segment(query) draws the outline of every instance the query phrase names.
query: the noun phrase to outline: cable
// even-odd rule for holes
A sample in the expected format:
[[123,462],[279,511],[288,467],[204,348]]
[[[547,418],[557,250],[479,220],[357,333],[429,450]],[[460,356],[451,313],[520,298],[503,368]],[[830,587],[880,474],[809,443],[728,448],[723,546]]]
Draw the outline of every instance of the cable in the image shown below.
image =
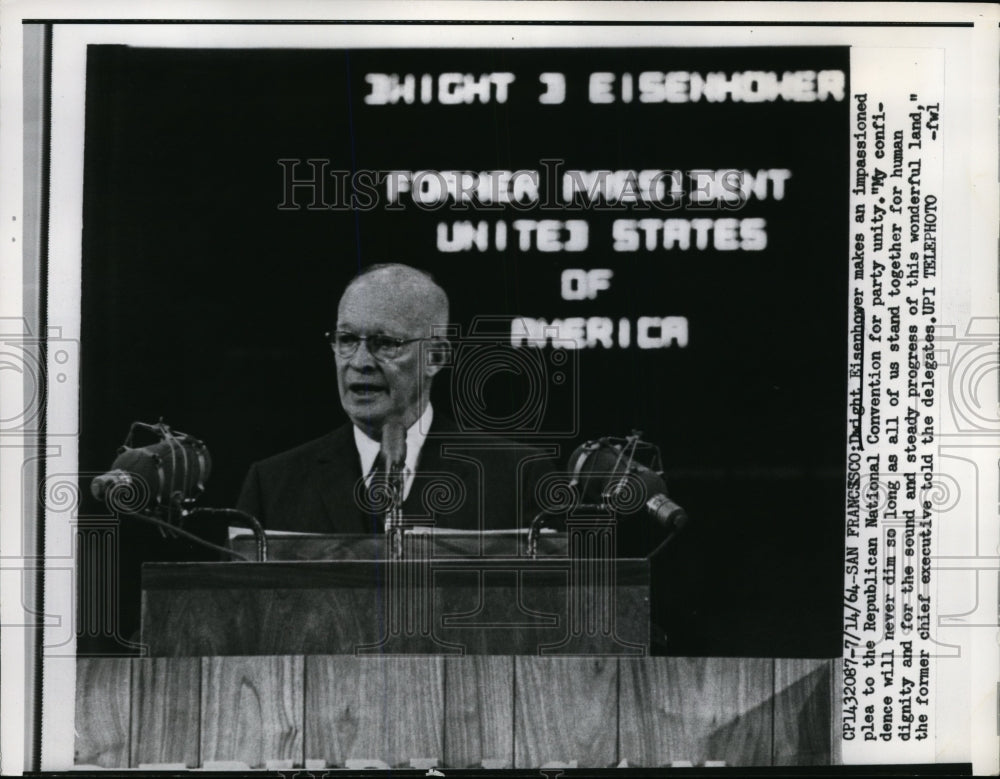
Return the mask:
[[163,520],[157,518],[150,515],[136,513],[130,515],[159,527],[167,529],[171,533],[180,535],[201,545],[206,547],[240,559],[246,562],[252,562],[252,560],[241,553],[223,546],[212,543],[203,539],[196,535]]

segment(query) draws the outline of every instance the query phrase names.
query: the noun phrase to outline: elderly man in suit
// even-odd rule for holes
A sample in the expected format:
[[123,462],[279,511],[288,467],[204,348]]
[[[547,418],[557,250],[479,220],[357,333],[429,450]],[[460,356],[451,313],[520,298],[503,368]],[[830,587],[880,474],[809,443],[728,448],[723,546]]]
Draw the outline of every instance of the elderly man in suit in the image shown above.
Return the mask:
[[535,485],[552,464],[544,453],[495,436],[473,436],[433,409],[429,398],[432,382],[447,360],[450,348],[441,328],[450,321],[447,295],[428,273],[399,263],[371,266],[352,280],[339,301],[336,330],[329,335],[336,363],[339,398],[349,422],[325,436],[252,465],[237,506],[259,518],[266,528],[323,533],[381,533],[383,517],[365,501],[365,487],[379,463],[383,427],[391,420],[405,428],[405,458],[402,514],[407,523],[470,530],[523,528],[529,524],[536,509]]

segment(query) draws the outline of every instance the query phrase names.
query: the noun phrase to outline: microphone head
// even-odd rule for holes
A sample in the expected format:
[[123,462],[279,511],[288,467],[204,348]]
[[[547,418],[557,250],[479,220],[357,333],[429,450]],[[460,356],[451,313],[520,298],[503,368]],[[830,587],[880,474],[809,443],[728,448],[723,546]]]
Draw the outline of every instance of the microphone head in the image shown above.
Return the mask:
[[382,429],[381,444],[381,450],[386,461],[387,471],[395,467],[400,468],[404,465],[406,456],[406,429],[398,419],[392,418],[385,423]]
[[211,457],[204,443],[183,433],[174,434],[164,426],[156,431],[162,440],[142,447],[123,446],[109,472],[94,479],[91,485],[92,494],[120,513],[137,513],[147,510],[168,511],[177,504],[191,502],[203,491],[205,482],[211,473]]
[[[591,441],[581,445],[574,450],[569,459],[569,468],[572,474],[570,486],[576,488],[582,501],[588,503],[600,503],[605,488],[611,478],[615,475],[619,452],[611,446],[598,441]],[[620,475],[621,469],[616,472]]]
[[659,473],[635,461],[622,456],[621,447],[604,441],[592,441],[578,447],[570,456],[569,465],[572,475],[571,485],[576,487],[582,502],[596,504],[606,503],[617,512],[627,514],[637,512],[647,500],[657,494],[666,493],[667,485]]
[[689,517],[684,509],[674,502],[663,493],[652,496],[646,504],[647,512],[665,531],[681,532],[689,522]]
[[618,550],[628,555],[646,556],[652,548],[659,549],[689,524],[689,517],[685,510],[669,498],[667,484],[661,472],[638,462],[622,445],[615,443],[615,439],[601,439],[583,444],[572,453],[569,460],[569,469],[573,475],[569,486],[575,488],[579,503],[601,507],[612,512],[618,521]]
[[91,482],[91,493],[98,501],[118,501],[117,495],[119,490],[125,489],[134,492],[138,490],[142,493],[141,498],[133,503],[135,510],[142,510],[148,505],[150,498],[149,489],[143,489],[146,484],[137,485],[132,474],[124,470],[116,469],[93,478]]

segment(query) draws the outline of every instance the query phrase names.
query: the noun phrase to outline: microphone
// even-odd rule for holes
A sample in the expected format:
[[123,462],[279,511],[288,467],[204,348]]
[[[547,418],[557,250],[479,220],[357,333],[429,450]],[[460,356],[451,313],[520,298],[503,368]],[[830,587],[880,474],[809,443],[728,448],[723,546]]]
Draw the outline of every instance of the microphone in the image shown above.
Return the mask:
[[[660,465],[661,455],[657,446],[641,441],[641,433],[634,431],[632,435],[622,438],[607,437],[586,442],[572,452],[568,465],[572,476],[568,484],[569,492],[578,498],[575,505],[561,505],[557,511],[544,509],[537,514],[530,525],[528,539],[528,553],[533,559],[536,555],[538,537],[545,518],[569,509],[587,508],[613,512],[616,516],[629,518],[629,523],[634,528],[631,518],[644,511],[664,537],[647,558],[655,557],[690,521],[685,510],[669,498],[667,487]],[[636,461],[636,453],[641,449],[652,453],[652,468]]]
[[[90,489],[94,497],[123,513],[137,513],[150,510],[155,514],[171,516],[181,507],[191,503],[203,492],[205,483],[211,472],[211,458],[207,447],[202,441],[183,433],[174,433],[165,424],[149,425],[137,422],[133,424],[125,443],[120,449],[110,471],[93,479]],[[155,443],[135,448],[130,446],[136,429],[157,435],[160,440]]]
[[381,451],[384,458],[385,469],[390,475],[394,471],[401,473],[405,466],[406,450],[406,430],[400,421],[396,419],[391,419],[383,425],[381,440]]
[[[679,532],[688,524],[689,518],[685,510],[669,498],[666,482],[661,472],[635,461],[634,457],[640,443],[638,434],[623,439],[604,438],[587,442],[574,450],[569,461],[572,477],[569,487],[576,488],[582,502],[611,510],[620,515],[634,515],[641,509],[667,533]],[[659,449],[652,447],[655,451],[654,461],[659,462]]]
[[[178,526],[183,518],[199,516],[224,516],[244,524],[252,530],[256,540],[258,562],[267,560],[267,539],[260,522],[253,516],[237,509],[190,508],[202,491],[211,471],[212,460],[205,442],[184,433],[173,431],[161,421],[154,425],[134,422],[109,472],[94,478],[91,483],[91,493],[116,513],[132,516],[159,527],[162,532],[181,536],[208,548],[246,560],[245,556],[233,550],[210,542]],[[156,442],[139,447],[132,446],[136,431],[152,434],[158,438]]]
[[385,521],[385,528],[389,538],[391,558],[399,560],[403,557],[402,518],[402,508],[404,493],[404,473],[406,453],[406,431],[399,419],[391,418],[382,427],[381,446],[380,451],[384,461],[391,499],[391,505],[386,512]]

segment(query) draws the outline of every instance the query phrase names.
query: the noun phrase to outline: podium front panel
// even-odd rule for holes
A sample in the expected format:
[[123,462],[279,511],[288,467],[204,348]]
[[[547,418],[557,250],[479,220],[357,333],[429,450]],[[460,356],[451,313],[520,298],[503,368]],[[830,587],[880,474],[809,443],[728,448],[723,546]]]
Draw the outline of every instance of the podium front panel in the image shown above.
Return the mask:
[[148,563],[143,570],[142,642],[149,656],[264,655],[305,654],[584,655],[644,656],[649,646],[649,562],[643,559],[608,560],[604,559],[573,560],[567,557],[449,558],[406,561],[346,560],[319,562]]

